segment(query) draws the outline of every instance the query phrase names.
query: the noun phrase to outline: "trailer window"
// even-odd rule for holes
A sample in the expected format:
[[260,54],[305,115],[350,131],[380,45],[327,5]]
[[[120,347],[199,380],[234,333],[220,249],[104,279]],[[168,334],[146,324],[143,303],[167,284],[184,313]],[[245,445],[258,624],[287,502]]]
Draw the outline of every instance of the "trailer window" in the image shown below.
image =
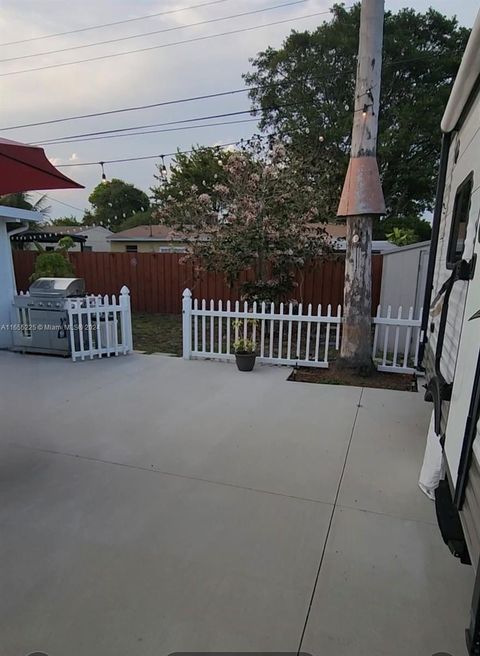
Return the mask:
[[452,269],[458,261],[462,259],[467,229],[472,187],[473,183],[473,174],[471,173],[462,183],[458,188],[456,193],[452,217],[452,222],[447,257],[447,268]]

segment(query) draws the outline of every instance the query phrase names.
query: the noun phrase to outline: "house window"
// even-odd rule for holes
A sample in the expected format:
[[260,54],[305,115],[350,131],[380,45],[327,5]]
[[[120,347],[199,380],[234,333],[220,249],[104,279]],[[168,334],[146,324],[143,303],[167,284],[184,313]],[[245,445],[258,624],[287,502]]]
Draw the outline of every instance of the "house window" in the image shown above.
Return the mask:
[[461,184],[458,188],[455,197],[447,256],[447,269],[453,269],[456,263],[462,259],[467,229],[470,206],[472,186],[473,186],[473,173],[471,173]]
[[83,250],[85,252],[91,252],[92,250],[92,246],[90,246],[84,245]]
[[126,252],[136,253],[138,250],[138,246],[136,245],[127,245],[126,248]]

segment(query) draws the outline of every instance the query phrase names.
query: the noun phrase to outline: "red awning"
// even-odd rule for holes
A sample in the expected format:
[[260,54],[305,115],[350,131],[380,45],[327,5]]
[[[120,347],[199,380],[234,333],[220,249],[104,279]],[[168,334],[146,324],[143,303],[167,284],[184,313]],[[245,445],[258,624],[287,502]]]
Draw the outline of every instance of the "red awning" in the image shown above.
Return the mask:
[[52,165],[45,155],[43,148],[27,145],[22,143],[4,139],[0,139],[0,195],[26,191],[71,188],[84,188],[84,187],[65,176]]

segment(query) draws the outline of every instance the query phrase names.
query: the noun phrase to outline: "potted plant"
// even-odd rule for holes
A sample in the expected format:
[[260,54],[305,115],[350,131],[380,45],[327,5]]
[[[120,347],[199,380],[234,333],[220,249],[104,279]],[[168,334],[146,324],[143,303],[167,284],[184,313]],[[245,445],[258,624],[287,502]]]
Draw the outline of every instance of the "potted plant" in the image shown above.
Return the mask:
[[[256,344],[253,338],[249,338],[247,334],[248,326],[253,326],[257,324],[257,320],[250,320],[237,320],[232,323],[236,331],[237,338],[234,342],[233,345],[237,367],[239,371],[252,371],[254,367],[256,359]],[[244,330],[243,336],[244,337],[238,337],[240,330]],[[247,332],[244,329],[244,321],[246,322]]]

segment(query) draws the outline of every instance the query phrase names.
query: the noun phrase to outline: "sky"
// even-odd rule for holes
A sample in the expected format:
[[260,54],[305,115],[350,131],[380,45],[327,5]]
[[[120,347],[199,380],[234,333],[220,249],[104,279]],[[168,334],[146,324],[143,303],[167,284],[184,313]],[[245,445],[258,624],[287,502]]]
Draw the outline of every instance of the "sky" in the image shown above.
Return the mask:
[[[207,24],[187,27],[191,24],[285,4],[295,0],[218,0],[202,7],[208,0],[85,0],[76,4],[59,0],[2,0],[0,19],[0,134],[5,138],[32,143],[64,136],[248,110],[248,95],[243,93],[139,111],[33,127],[4,130],[11,126],[221,92],[244,88],[242,74],[250,69],[249,59],[268,46],[279,47],[292,29],[313,29],[329,17],[328,10],[333,2],[325,0],[304,0],[292,5]],[[194,144],[210,145],[234,142],[255,132],[255,121],[194,129],[190,128],[160,133],[87,141],[81,143],[44,146],[48,157],[55,165],[74,164],[60,170],[85,186],[84,190],[47,190],[52,218],[71,215],[80,218],[89,206],[88,195],[101,178],[101,166],[79,166],[83,162],[94,162],[131,157],[152,156],[188,149]],[[431,7],[449,16],[456,14],[460,24],[472,27],[479,7],[478,0],[464,0],[454,3],[449,0],[385,0],[386,10],[397,11],[407,5],[421,12]],[[154,181],[155,164],[159,158],[133,162],[105,164],[107,178],[119,177],[148,192]],[[190,39],[200,40],[102,60],[21,73],[17,71],[182,41]],[[85,28],[161,12],[165,14],[128,23],[16,44],[10,42]],[[168,28],[167,32],[55,54],[37,54]],[[207,39],[201,37],[251,27],[259,29]],[[246,120],[248,114],[216,119],[209,122]],[[3,60],[32,54],[37,56],[8,62]],[[170,14],[164,12],[197,6]],[[283,23],[264,27],[259,26],[278,21]]]

